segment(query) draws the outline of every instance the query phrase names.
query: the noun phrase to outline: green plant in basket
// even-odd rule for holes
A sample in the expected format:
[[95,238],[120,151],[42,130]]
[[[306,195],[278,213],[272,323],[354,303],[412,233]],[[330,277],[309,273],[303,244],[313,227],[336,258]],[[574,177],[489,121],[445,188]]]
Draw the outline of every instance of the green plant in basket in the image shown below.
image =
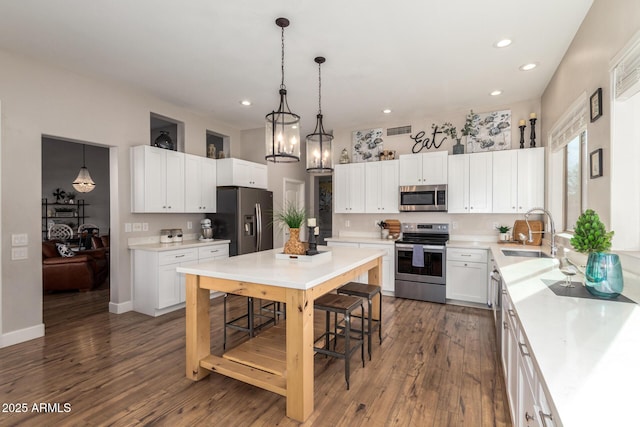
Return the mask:
[[274,222],[281,224],[286,224],[290,228],[300,228],[303,224],[306,217],[305,209],[303,207],[299,207],[294,203],[288,203],[282,210],[274,213]]
[[579,216],[574,229],[574,235],[570,241],[571,245],[579,252],[584,253],[607,252],[611,247],[611,240],[614,234],[613,231],[607,232],[597,213],[591,209],[587,209],[584,213]]

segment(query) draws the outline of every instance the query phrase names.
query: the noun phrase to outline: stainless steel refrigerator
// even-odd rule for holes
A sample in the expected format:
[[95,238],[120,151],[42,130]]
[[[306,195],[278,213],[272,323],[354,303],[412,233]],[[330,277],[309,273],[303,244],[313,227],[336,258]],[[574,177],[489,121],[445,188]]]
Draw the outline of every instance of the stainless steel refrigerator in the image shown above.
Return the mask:
[[229,251],[231,256],[239,255],[273,248],[273,229],[272,225],[273,205],[273,195],[270,191],[259,189],[243,187],[225,187],[217,187],[217,212],[206,215],[211,220],[214,238],[231,240]]

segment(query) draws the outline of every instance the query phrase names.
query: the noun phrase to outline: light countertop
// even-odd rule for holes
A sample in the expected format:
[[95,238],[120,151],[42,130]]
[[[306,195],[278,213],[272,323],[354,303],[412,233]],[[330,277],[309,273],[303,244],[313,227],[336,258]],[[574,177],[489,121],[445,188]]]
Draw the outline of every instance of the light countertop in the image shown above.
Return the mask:
[[[640,353],[640,308],[639,304],[597,299],[561,297],[554,294],[542,280],[560,281],[565,279],[558,269],[558,260],[552,259],[506,257],[499,251],[505,246],[497,243],[489,245],[530,346],[530,350],[542,376],[542,381],[564,426],[576,426],[633,425],[637,423],[637,394],[635,390],[640,381],[640,371],[637,367]],[[640,276],[625,272],[623,295],[640,303]],[[584,280],[581,276],[575,276],[574,281]]]
[[157,243],[159,242],[140,244],[131,244],[127,247],[132,250],[140,250],[160,252],[165,251],[184,249],[224,244],[229,244],[231,240],[215,239],[211,241],[190,240],[186,240],[182,242],[168,243]]
[[331,251],[331,256],[308,262],[298,260],[276,259],[275,254],[282,252],[282,248],[275,249],[237,256],[217,261],[206,262],[195,265],[178,267],[177,272],[240,281],[298,289],[309,289],[338,275],[345,273],[378,257],[386,255],[386,251],[379,249],[350,248],[318,246],[319,251]]
[[384,239],[380,238],[370,237],[362,236],[364,237],[356,236],[342,236],[336,237],[325,238],[325,242],[333,242],[356,243],[377,244],[394,245],[396,241],[395,239]]

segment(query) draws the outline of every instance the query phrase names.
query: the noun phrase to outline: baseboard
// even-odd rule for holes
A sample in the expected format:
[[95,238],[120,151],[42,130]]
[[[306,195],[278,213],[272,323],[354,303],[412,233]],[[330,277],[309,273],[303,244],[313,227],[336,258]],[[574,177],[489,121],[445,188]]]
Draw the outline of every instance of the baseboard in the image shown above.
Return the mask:
[[27,328],[16,331],[9,332],[5,334],[0,335],[0,348],[6,347],[27,341],[38,338],[43,337],[45,329],[43,322],[41,324]]
[[133,309],[133,302],[131,301],[127,301],[123,303],[117,303],[109,302],[109,312],[112,313],[116,314],[120,314],[134,310]]

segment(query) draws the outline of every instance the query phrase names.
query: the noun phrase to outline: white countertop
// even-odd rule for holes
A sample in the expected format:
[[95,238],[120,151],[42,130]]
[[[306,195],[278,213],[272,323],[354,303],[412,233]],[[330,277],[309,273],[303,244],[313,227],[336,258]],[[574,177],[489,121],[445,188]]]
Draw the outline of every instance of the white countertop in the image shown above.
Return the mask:
[[128,246],[129,249],[134,250],[140,250],[160,252],[165,251],[193,248],[223,244],[229,244],[231,240],[218,239],[214,239],[210,241],[190,240],[186,240],[182,242],[170,243],[158,243],[158,242],[142,244],[133,244]]
[[[640,308],[638,304],[604,300],[556,296],[541,279],[565,280],[557,267],[559,261],[552,259],[506,257],[499,251],[505,246],[497,243],[490,245],[497,265],[500,271],[535,360],[558,416],[564,426],[620,426],[637,425],[637,387],[640,383],[640,370],[637,366],[640,359]],[[623,295],[640,303],[640,276],[625,272]],[[574,281],[582,280],[581,276],[575,276]]]
[[318,246],[318,251],[332,251],[331,257],[315,261],[307,262],[296,260],[276,259],[274,254],[282,252],[282,248],[236,256],[227,259],[207,262],[194,265],[178,267],[176,271],[183,273],[284,287],[296,289],[309,289],[317,285],[386,254],[385,250],[373,249],[334,247]]
[[394,245],[396,241],[395,239],[386,239],[369,237],[349,236],[342,236],[336,237],[325,238],[325,241],[330,242],[358,243],[375,244],[379,244]]

